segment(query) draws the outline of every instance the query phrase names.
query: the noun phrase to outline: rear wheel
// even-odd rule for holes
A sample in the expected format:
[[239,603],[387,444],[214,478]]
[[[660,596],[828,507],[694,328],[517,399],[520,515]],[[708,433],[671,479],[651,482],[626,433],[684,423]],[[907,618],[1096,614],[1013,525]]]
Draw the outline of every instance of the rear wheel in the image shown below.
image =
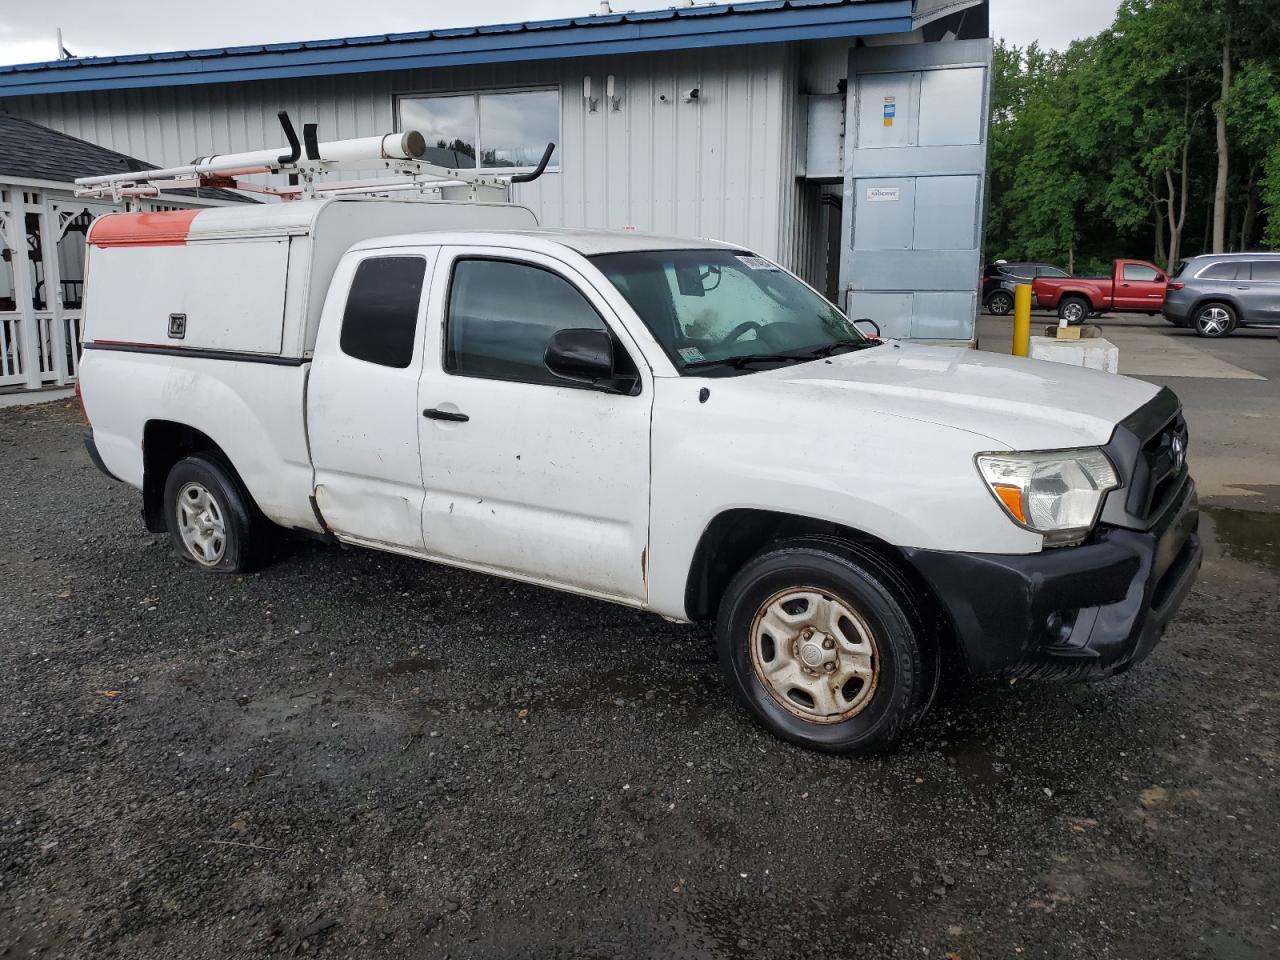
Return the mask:
[[243,573],[257,568],[265,560],[271,537],[271,527],[227,462],[215,454],[198,454],[184,458],[173,466],[166,480],[164,500],[168,530],[175,550],[182,559],[204,570],[223,573]]
[[1210,338],[1219,338],[1230,334],[1236,327],[1238,320],[1235,310],[1228,304],[1217,302],[1201,305],[1195,314],[1194,325],[1196,330],[1199,335]]
[[1070,325],[1076,325],[1082,323],[1089,317],[1092,310],[1091,306],[1086,299],[1076,296],[1062,298],[1058,308],[1058,316],[1060,320],[1064,320]]
[[901,577],[879,558],[838,542],[797,541],[776,547],[752,560],[733,578],[720,605],[716,634],[722,669],[737,698],[767,730],[784,739],[812,749],[849,754],[869,754],[891,749],[928,709],[940,677],[939,650],[925,628],[914,597]]
[[990,313],[994,315],[1003,316],[1007,315],[1012,312],[1014,306],[1013,297],[1006,291],[1001,290],[992,294],[988,299],[987,306]]

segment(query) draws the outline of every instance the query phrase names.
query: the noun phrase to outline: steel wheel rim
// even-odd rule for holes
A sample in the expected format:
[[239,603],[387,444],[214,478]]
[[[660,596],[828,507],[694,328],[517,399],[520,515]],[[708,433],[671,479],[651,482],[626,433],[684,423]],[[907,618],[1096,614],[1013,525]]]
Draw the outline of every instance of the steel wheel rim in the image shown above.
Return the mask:
[[1075,322],[1082,319],[1084,311],[1080,304],[1076,303],[1070,303],[1064,309],[1064,318],[1071,322]]
[[194,481],[184,484],[178,493],[176,516],[180,537],[189,554],[199,563],[206,566],[214,566],[224,557],[226,549],[226,531],[221,507],[208,489],[202,484]]
[[1201,312],[1198,321],[1201,332],[1211,335],[1217,335],[1225,332],[1229,319],[1229,313],[1222,307],[1211,307]]
[[805,721],[823,724],[840,723],[862,713],[874,694],[880,674],[880,660],[873,632],[865,620],[851,606],[828,591],[812,587],[792,587],[773,594],[760,605],[751,623],[749,641],[752,663],[757,679],[782,708]]

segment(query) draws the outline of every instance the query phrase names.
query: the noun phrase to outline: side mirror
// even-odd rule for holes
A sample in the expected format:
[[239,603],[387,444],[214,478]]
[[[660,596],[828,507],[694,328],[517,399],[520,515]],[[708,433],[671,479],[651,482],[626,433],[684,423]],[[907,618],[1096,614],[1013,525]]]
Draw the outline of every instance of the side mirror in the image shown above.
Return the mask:
[[859,329],[860,332],[872,339],[881,339],[881,331],[878,323],[870,318],[859,318],[852,321],[853,325],[856,329],[858,324],[870,324],[874,329],[875,333],[872,335],[863,330]]
[[605,383],[611,387],[614,376],[614,358],[612,338],[608,332],[595,329],[571,328],[557,331],[552,337],[544,355],[544,364],[554,374],[567,380],[594,385]]

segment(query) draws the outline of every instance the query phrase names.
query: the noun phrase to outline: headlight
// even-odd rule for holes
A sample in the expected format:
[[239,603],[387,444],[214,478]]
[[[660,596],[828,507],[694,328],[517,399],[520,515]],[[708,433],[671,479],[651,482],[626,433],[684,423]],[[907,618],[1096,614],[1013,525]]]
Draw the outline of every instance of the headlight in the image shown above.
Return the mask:
[[1020,525],[1044,535],[1046,547],[1075,544],[1086,537],[1096,521],[1106,493],[1119,485],[1115,468],[1100,449],[1084,449],[1027,453],[981,454],[976,458],[978,469],[995,497],[1011,518]]

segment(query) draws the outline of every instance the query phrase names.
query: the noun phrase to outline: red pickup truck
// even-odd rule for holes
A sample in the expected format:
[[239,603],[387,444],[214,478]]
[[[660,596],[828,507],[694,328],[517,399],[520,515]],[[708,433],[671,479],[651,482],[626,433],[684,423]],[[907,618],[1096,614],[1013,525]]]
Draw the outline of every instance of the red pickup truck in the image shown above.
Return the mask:
[[1108,312],[1141,312],[1154,315],[1161,311],[1168,282],[1168,276],[1155,265],[1145,261],[1122,259],[1115,262],[1111,276],[1098,278],[1076,277],[1037,277],[1032,284],[1036,304],[1043,309],[1056,309],[1058,316],[1071,324],[1080,324],[1092,315]]

